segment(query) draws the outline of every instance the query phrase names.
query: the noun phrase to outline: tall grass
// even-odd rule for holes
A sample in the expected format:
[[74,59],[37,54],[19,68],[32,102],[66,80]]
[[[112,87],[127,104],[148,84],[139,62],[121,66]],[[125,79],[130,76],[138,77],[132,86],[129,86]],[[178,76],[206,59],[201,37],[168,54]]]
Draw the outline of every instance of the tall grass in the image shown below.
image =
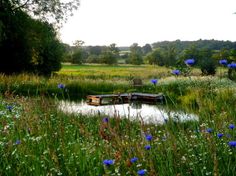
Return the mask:
[[[128,76],[105,79],[96,77],[83,76],[79,77],[75,76],[57,75],[49,78],[45,78],[33,75],[23,74],[15,76],[0,75],[0,89],[1,93],[0,100],[0,175],[111,175],[138,175],[138,171],[145,172],[145,175],[159,175],[163,176],[176,175],[235,175],[236,147],[232,141],[236,141],[236,134],[234,125],[236,125],[236,83],[223,78],[192,76],[191,79],[184,77],[160,77],[158,84],[153,85],[150,81],[150,77],[146,75],[142,78],[145,86],[137,89],[130,84]],[[58,109],[58,100],[65,97],[76,98],[89,94],[124,92],[131,92],[134,91],[156,93],[163,92],[167,100],[166,106],[173,108],[179,108],[195,112],[199,117],[198,121],[177,122],[169,118],[164,125],[154,124],[143,124],[141,120],[131,121],[116,116],[112,117],[105,117],[101,115],[94,116],[88,115],[64,113]],[[59,83],[64,84],[66,88],[58,88]],[[151,78],[157,78],[154,74]]]
[[[228,81],[215,79],[210,81],[209,79],[197,80],[191,79],[190,82],[186,79],[181,80],[166,82],[156,86],[150,84],[144,88],[150,91],[162,90],[169,94],[174,93],[170,97],[178,107],[178,104],[196,111],[200,117],[199,121],[179,123],[170,119],[163,125],[153,124],[146,125],[138,121],[130,121],[127,119],[122,119],[118,116],[113,117],[95,116],[84,116],[80,114],[65,114],[57,109],[57,103],[58,99],[51,100],[44,97],[27,98],[18,96],[5,95],[5,98],[0,98],[0,108],[1,112],[0,125],[1,130],[0,145],[1,158],[0,159],[0,175],[47,175],[136,175],[139,170],[145,170],[147,175],[235,175],[236,148],[229,145],[229,141],[236,141],[236,135],[235,128],[230,128],[230,124],[236,124],[236,96],[234,87]],[[103,160],[112,160],[111,165],[104,165]],[[57,81],[53,80],[57,90]],[[137,161],[131,159],[136,157]],[[192,107],[196,102],[197,106]],[[33,80],[37,81],[36,77]]]

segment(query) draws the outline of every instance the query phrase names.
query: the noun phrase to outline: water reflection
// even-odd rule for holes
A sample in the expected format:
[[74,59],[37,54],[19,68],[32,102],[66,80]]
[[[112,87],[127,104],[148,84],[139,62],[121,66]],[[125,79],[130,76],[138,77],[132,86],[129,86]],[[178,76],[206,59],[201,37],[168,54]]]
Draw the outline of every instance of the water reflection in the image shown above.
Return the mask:
[[166,109],[165,110],[163,106],[161,107],[156,105],[144,104],[133,102],[130,104],[120,104],[110,105],[98,106],[94,106],[88,105],[85,101],[77,102],[61,101],[59,104],[59,109],[67,113],[79,113],[83,115],[106,115],[110,117],[119,117],[128,118],[131,120],[141,120],[145,123],[149,123],[162,124],[167,120],[170,118],[175,121],[181,121],[198,120],[198,116],[194,114],[189,114],[185,113],[182,111],[170,111]]

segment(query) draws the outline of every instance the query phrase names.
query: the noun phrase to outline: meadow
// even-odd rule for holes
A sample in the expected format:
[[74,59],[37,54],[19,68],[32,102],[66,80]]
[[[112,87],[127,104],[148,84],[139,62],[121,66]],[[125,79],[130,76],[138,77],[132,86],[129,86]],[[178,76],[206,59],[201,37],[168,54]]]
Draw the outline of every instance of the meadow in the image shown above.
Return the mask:
[[[236,128],[236,83],[226,78],[223,73],[222,69],[218,69],[216,76],[201,76],[200,70],[194,68],[189,76],[176,76],[171,73],[171,69],[154,66],[131,66],[127,65],[117,66],[83,65],[85,66],[64,65],[61,71],[49,78],[25,74],[8,76],[0,74],[0,150],[1,154],[0,161],[0,175],[105,175],[159,175],[164,176],[179,175],[236,175]],[[78,100],[89,94],[96,94],[126,92],[138,92],[157,93],[161,92],[167,97],[165,106],[176,109],[180,108],[188,112],[195,112],[199,117],[198,121],[177,122],[167,118],[165,124],[145,124],[139,120],[131,122],[118,116],[113,117],[100,115],[95,116],[83,115],[76,113],[64,113],[58,109],[58,104],[61,99]],[[137,88],[132,86],[131,81],[136,76],[143,80],[144,86]],[[158,79],[157,84],[153,84],[152,79]]]

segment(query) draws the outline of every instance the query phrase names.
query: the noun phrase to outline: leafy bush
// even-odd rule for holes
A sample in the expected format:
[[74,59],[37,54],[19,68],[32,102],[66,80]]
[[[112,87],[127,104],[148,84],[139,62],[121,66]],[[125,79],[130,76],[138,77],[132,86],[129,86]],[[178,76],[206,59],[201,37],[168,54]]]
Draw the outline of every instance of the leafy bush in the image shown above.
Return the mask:
[[200,63],[200,68],[202,72],[203,75],[215,75],[216,71],[216,64],[214,60],[210,58],[208,59],[203,59]]

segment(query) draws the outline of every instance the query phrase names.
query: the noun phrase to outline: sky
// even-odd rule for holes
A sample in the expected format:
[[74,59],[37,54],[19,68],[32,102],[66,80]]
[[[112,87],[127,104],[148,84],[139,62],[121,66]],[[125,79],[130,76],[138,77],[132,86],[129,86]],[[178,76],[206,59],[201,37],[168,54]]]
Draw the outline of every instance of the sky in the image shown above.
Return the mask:
[[236,0],[80,0],[80,5],[77,11],[74,12],[74,16],[70,17],[60,30],[60,37],[63,42],[72,45],[74,41],[81,40],[85,42],[85,45],[109,45],[114,43],[118,46],[130,46],[134,43],[138,43],[141,47],[147,43],[151,44],[160,41],[172,41],[177,40],[190,41],[202,39],[208,39],[236,41],[236,13]]

